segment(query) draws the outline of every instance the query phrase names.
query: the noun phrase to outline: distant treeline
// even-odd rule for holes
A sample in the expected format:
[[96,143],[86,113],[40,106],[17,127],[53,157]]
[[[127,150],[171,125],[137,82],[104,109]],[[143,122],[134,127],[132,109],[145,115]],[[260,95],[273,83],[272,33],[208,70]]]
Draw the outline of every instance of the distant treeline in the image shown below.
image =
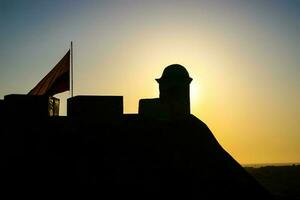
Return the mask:
[[256,168],[258,167],[245,167],[245,169],[263,185],[272,194],[277,198],[275,199],[300,199],[300,165],[296,165],[284,166],[267,166]]

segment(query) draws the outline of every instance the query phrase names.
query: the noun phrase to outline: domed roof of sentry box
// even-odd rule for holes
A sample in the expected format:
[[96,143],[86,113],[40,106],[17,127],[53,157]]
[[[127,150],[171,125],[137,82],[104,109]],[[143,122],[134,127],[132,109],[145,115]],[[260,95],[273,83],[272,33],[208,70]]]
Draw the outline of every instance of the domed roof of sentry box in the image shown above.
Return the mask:
[[155,80],[159,83],[167,81],[175,81],[186,82],[190,83],[192,80],[193,79],[189,77],[189,74],[187,70],[181,65],[177,64],[174,64],[167,66],[164,70],[162,75],[161,78]]

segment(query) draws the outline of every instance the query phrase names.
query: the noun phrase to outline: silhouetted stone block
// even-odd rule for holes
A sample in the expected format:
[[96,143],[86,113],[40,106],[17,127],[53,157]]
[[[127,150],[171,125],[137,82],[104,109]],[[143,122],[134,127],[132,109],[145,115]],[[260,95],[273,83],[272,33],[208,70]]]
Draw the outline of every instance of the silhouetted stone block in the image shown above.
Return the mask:
[[71,117],[79,117],[93,119],[110,120],[119,119],[122,117],[123,113],[123,97],[121,96],[74,96],[76,97],[69,98],[67,104],[67,115]]
[[166,109],[161,103],[159,98],[155,98],[153,99],[141,99],[139,102],[139,108],[138,112],[141,117],[150,119],[165,120],[170,119],[170,116]]
[[0,113],[3,113],[4,105],[4,100],[0,100]]
[[22,116],[23,117],[37,117],[58,116],[59,114],[59,99],[58,99],[54,97],[50,97],[41,95],[39,96],[31,95],[13,94],[9,94],[11,95],[6,95],[4,98],[4,108],[6,115],[8,115],[14,117]]

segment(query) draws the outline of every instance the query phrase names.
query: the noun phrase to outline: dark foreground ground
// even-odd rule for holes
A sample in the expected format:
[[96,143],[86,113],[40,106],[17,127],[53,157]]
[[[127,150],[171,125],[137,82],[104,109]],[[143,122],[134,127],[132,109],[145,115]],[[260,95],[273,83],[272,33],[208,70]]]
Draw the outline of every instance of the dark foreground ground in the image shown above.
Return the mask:
[[292,165],[290,166],[269,166],[257,168],[251,167],[245,167],[246,171],[247,171],[254,177],[272,194],[277,198],[275,199],[300,199],[300,165]]

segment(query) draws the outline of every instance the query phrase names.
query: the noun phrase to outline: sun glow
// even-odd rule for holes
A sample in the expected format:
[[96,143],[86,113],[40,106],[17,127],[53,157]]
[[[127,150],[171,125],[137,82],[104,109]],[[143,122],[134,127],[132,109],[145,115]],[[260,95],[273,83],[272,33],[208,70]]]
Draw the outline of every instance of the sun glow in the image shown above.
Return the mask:
[[198,105],[200,101],[201,91],[200,84],[197,82],[196,82],[193,80],[190,85],[190,92],[191,104],[195,106],[197,103]]

